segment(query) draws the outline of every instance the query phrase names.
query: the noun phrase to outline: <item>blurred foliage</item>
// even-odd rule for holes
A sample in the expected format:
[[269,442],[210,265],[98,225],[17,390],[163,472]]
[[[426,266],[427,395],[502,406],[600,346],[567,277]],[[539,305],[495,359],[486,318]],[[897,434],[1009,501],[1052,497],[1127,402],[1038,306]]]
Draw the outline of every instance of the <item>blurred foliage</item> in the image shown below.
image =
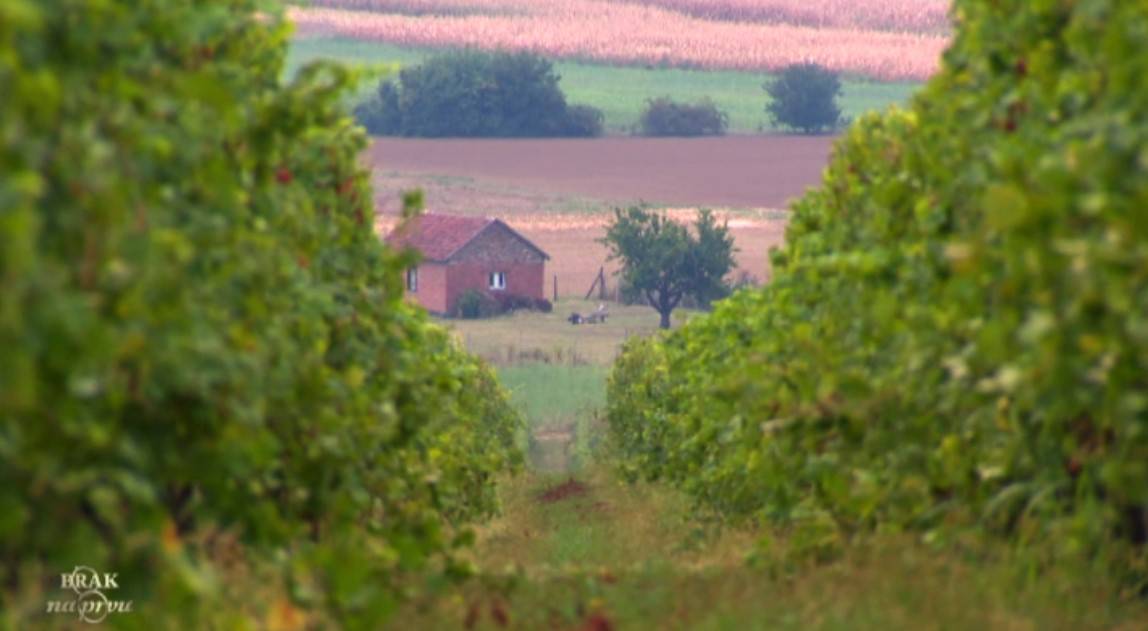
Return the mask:
[[954,7],[957,34],[940,72],[905,110],[864,117],[839,140],[822,185],[796,204],[784,247],[773,254],[773,279],[764,289],[741,292],[666,338],[631,341],[613,371],[609,389],[609,421],[630,475],[671,480],[726,515],[768,520],[792,530],[794,551],[821,559],[863,532],[914,531],[939,544],[990,534],[1058,556],[1100,555],[1125,580],[1144,586],[1148,511],[1148,149],[1148,15],[1142,4],[1105,0],[1076,3],[960,0]]
[[10,0],[0,4],[0,348],[0,580],[5,600],[0,626],[47,624],[37,590],[58,588],[58,575],[80,564],[121,575],[117,598],[135,599],[137,614],[109,617],[113,625],[138,628],[265,627],[260,617],[274,602],[235,603],[212,546],[234,538],[274,594],[291,597],[282,610],[312,610],[338,626],[375,629],[409,585],[406,576],[460,576],[466,568],[451,552],[468,541],[464,524],[497,510],[491,477],[522,461],[512,441],[521,422],[489,368],[459,350],[448,334],[402,302],[402,270],[411,262],[383,248],[373,231],[372,195],[358,158],[367,140],[341,110],[340,99],[353,78],[336,65],[311,65],[287,85],[280,82],[288,32],[274,3],[251,0],[173,3],[162,0]]
[[694,104],[678,103],[667,97],[661,97],[654,99],[648,99],[639,120],[638,130],[641,135],[658,137],[667,136],[673,137],[716,136],[725,135],[728,124],[728,116],[717,108],[712,100],[704,99]]
[[491,53],[468,50],[436,56],[417,66],[401,71],[398,82],[387,80],[380,83],[377,93],[355,109],[355,117],[371,134],[423,137],[531,137],[598,136],[602,134],[604,117],[601,111],[586,105],[568,105],[550,61],[530,53]]
[[806,134],[836,130],[843,121],[838,101],[842,92],[842,85],[839,77],[835,72],[813,63],[803,63],[788,66],[782,69],[778,76],[762,86],[771,98],[765,109],[774,125],[796,130]]

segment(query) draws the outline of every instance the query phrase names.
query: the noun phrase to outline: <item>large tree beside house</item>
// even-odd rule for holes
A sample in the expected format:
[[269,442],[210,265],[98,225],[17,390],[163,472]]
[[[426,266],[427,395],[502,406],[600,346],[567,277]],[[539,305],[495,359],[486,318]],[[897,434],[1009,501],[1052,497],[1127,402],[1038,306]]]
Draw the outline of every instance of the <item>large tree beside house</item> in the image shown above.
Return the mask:
[[660,313],[660,328],[669,328],[672,311],[679,306],[685,297],[691,296],[703,307],[728,292],[724,278],[733,265],[733,239],[725,225],[719,225],[709,210],[701,210],[691,232],[687,226],[676,222],[661,214],[635,207],[626,210],[616,209],[614,218],[602,242],[609,248],[611,260],[620,260],[622,266],[620,272],[623,281],[641,293],[649,304]]

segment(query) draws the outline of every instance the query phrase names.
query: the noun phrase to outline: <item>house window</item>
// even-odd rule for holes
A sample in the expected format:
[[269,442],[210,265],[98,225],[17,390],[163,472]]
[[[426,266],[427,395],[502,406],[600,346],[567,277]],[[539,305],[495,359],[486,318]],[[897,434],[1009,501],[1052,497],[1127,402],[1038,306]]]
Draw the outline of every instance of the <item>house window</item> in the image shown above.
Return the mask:
[[493,272],[489,274],[489,288],[492,290],[504,290],[506,287],[506,276],[505,272]]
[[407,268],[406,275],[406,287],[409,292],[413,293],[417,293],[418,289],[418,267]]

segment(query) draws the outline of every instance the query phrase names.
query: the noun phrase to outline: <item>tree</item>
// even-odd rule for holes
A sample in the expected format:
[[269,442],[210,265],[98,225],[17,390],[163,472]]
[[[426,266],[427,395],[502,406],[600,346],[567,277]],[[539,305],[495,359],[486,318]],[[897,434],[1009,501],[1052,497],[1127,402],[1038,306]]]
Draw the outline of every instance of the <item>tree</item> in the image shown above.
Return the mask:
[[381,81],[374,97],[363,102],[354,108],[354,117],[371,135],[398,135],[402,129],[402,120],[398,87],[394,81]]
[[602,134],[602,113],[593,107],[568,105],[550,61],[530,53],[493,53],[466,51],[437,56],[416,67],[401,71],[397,82],[389,81],[381,83],[377,94],[354,109],[359,122],[372,134],[426,137],[524,137],[593,136]]
[[803,63],[785,67],[778,77],[763,85],[771,100],[766,107],[773,123],[809,134],[837,128],[843,122],[837,100],[841,93],[841,83],[837,74],[817,64]]
[[686,226],[659,214],[635,207],[626,210],[616,209],[614,219],[602,241],[610,249],[610,260],[620,260],[622,264],[621,275],[624,282],[644,295],[649,304],[661,315],[660,326],[664,329],[670,327],[670,315],[686,296],[693,296],[702,306],[727,292],[723,279],[733,265],[733,240],[725,224],[719,225],[709,210],[701,210],[694,225],[693,234]]
[[708,98],[693,104],[675,102],[668,97],[660,97],[656,99],[648,99],[639,122],[640,133],[645,136],[704,136],[725,135],[729,117]]

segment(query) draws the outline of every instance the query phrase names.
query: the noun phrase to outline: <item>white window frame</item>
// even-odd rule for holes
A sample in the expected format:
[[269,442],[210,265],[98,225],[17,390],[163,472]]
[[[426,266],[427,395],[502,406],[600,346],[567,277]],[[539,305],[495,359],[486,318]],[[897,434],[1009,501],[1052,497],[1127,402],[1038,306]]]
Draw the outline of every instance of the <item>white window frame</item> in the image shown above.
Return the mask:
[[488,276],[488,286],[491,291],[502,291],[506,289],[506,272],[495,271],[497,272],[491,272]]
[[417,294],[419,281],[418,274],[418,267],[411,267],[406,269],[406,288],[408,292]]

